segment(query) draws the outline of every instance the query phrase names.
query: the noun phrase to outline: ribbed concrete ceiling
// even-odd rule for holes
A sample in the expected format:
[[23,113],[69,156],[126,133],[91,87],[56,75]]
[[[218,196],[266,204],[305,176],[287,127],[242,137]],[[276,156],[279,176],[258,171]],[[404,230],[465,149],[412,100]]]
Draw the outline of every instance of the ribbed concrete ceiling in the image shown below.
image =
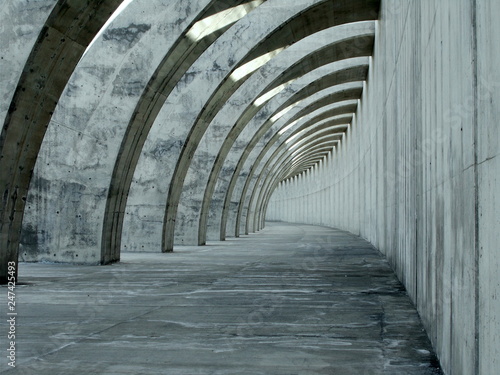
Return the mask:
[[175,244],[204,244],[208,240],[261,229],[268,200],[278,183],[305,172],[324,160],[343,137],[357,109],[374,44],[375,27],[379,6],[379,0],[286,0],[172,2],[165,0],[132,0],[104,29],[100,30],[120,4],[119,0],[80,2],[47,0],[37,13],[51,9],[28,56],[20,53],[14,57],[25,68],[16,76],[17,86],[13,95],[3,95],[2,108],[7,108],[0,140],[2,202],[1,243],[2,259],[17,261],[21,243],[21,258],[107,264],[120,259],[120,250],[171,251]]

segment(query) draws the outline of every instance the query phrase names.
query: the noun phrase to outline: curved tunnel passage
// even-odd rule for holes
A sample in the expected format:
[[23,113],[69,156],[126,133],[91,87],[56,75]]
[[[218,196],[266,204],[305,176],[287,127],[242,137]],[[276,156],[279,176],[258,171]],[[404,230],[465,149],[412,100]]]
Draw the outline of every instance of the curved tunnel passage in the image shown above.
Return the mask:
[[[15,120],[8,116],[3,128],[2,159],[25,163],[19,168],[2,168],[2,171],[19,170],[25,176],[23,181],[9,183],[4,190],[2,230],[2,239],[9,250],[5,257],[17,261],[21,243],[26,259],[68,260],[104,264],[119,259],[124,218],[131,184],[147,138],[156,136],[148,130],[159,120],[158,114],[168,108],[170,93],[176,89],[178,101],[193,86],[181,84],[193,69],[200,69],[210,54],[216,53],[250,24],[249,34],[255,41],[255,47],[249,39],[240,53],[234,48],[230,50],[227,72],[218,62],[219,78],[190,79],[195,84],[214,84],[214,93],[206,97],[207,102],[199,101],[198,115],[194,107],[194,125],[182,125],[190,130],[178,139],[181,143],[180,154],[166,154],[170,161],[178,159],[168,180],[158,181],[161,186],[168,182],[168,191],[165,209],[162,250],[172,250],[177,209],[189,167],[208,126],[226,102],[253,73],[259,73],[272,63],[273,57],[282,54],[283,73],[264,88],[252,88],[258,92],[256,99],[281,86],[281,90],[293,81],[334,61],[368,55],[373,47],[373,39],[368,28],[357,37],[349,37],[349,24],[356,35],[357,21],[377,19],[378,0],[340,1],[307,1],[285,9],[279,1],[215,1],[199,4],[197,9],[182,10],[176,6],[171,7],[172,20],[165,20],[165,30],[175,19],[175,12],[189,14],[182,25],[176,21],[178,37],[172,36],[166,44],[166,55],[156,54],[149,67],[150,79],[139,69],[147,60],[134,62],[134,57],[146,51],[145,58],[152,53],[146,46],[152,25],[136,21],[128,27],[119,27],[132,17],[141,18],[135,9],[141,9],[141,0],[131,2],[103,32],[99,33],[99,17],[93,17],[96,27],[86,32],[86,45],[97,35],[97,40],[81,60],[84,48],[74,58],[73,66],[65,54],[53,55],[52,59],[68,65],[67,71],[51,70],[53,76],[58,73],[59,93],[46,94],[55,98],[62,94],[58,107],[55,100],[49,116],[36,116],[40,132],[31,131],[26,127],[26,133],[38,141],[23,140],[33,155],[21,154],[9,156],[7,146],[17,144],[8,137],[17,134],[8,123]],[[85,89],[77,91],[73,87],[84,87],[88,76],[94,76],[104,82],[113,80],[113,90],[101,90],[93,109],[87,110],[88,120],[77,119],[80,103],[88,102]],[[187,220],[203,224],[204,228],[176,225],[183,244],[186,233],[196,231],[202,240],[206,229],[206,219],[197,219],[208,216],[212,194],[210,188],[201,206],[205,211],[188,214]],[[94,72],[89,70],[90,59],[99,56],[99,52],[117,40],[116,63],[122,58],[120,71],[113,70],[112,60]],[[286,67],[287,53],[304,38],[316,33],[316,50]],[[73,200],[72,209],[58,209],[56,221],[42,218],[32,206],[57,206],[62,197]],[[319,90],[349,78],[324,71],[326,77],[318,87],[303,90],[295,96],[299,101]],[[69,22],[76,13],[85,14],[83,10],[74,10],[61,2],[48,19],[61,18],[60,23]],[[324,46],[318,32],[333,27],[339,27],[338,44]],[[102,131],[97,113],[102,116],[112,108],[116,115],[111,132]],[[228,140],[233,138],[257,112],[251,109],[239,127],[228,128]],[[52,171],[59,166],[74,174],[71,180],[72,187],[68,193],[68,182]],[[57,153],[65,154],[73,159],[62,162],[54,159],[53,140],[59,143]],[[213,184],[226,157],[219,152],[218,166],[209,179]],[[92,177],[91,169],[103,176],[112,170],[111,180],[106,188],[105,180]],[[115,8],[108,4],[108,8],[92,7],[91,12],[110,15]],[[88,138],[98,138],[92,156],[85,149]],[[278,11],[284,18],[275,25],[269,24],[268,16]],[[119,101],[132,103],[136,100],[135,110],[120,111]],[[59,132],[63,127],[72,130],[65,136],[78,138],[65,143]],[[31,197],[12,188],[26,189],[34,173]],[[25,71],[33,64],[40,64],[46,53],[27,61]],[[46,184],[54,192],[51,198],[42,193]],[[50,249],[65,246],[66,257]],[[50,133],[42,147],[44,129],[49,127]],[[93,220],[103,221],[97,228],[89,229]],[[149,9],[159,9],[160,2],[148,3]],[[10,108],[16,108],[15,102],[21,100],[16,93]],[[220,149],[226,154],[231,148],[231,142]],[[25,93],[22,77],[17,92]],[[82,124],[79,129],[72,123],[74,118]],[[41,146],[38,169],[34,165]],[[72,224],[73,215],[80,219],[78,224]],[[102,238],[94,238],[98,230],[102,230]],[[73,199],[74,193],[81,197],[78,202]],[[24,205],[27,200],[32,204],[25,210]],[[22,228],[24,211],[28,216]],[[59,188],[50,182],[58,179]],[[99,156],[98,152],[106,152],[106,157]],[[13,202],[21,206],[9,208]],[[28,255],[33,250],[41,253]],[[208,164],[202,168],[214,169]],[[128,124],[122,122],[129,116]]]
[[[367,242],[349,233],[324,227],[272,223],[257,235],[225,242],[211,243],[206,247],[186,247],[168,257],[158,253],[139,254],[130,252],[122,254],[122,262],[113,266],[93,268],[91,273],[86,266],[23,264],[21,269],[33,286],[22,290],[23,300],[32,302],[40,292],[48,297],[25,307],[25,327],[39,326],[20,338],[19,345],[24,362],[19,368],[41,375],[48,375],[59,369],[78,375],[94,370],[105,375],[131,368],[135,373],[188,374],[213,372],[230,374],[283,374],[300,373],[385,374],[389,373],[435,375],[441,374],[437,360],[414,307],[384,257]],[[49,278],[48,275],[70,274],[78,281],[79,293],[72,293],[70,277]],[[53,319],[58,319],[66,335],[51,335]],[[75,303],[80,306],[77,316],[86,319],[86,324],[74,325],[71,318],[75,315]],[[41,324],[34,309],[45,311]],[[48,338],[31,342],[29,346],[24,342],[43,335]],[[106,297],[95,295],[95,282]],[[67,302],[50,303],[61,298]],[[93,363],[86,363],[85,358],[91,358]]]
[[[194,245],[264,229],[267,218],[336,226],[364,236],[381,249],[409,291],[445,368],[454,373],[488,373],[498,350],[492,345],[499,328],[493,317],[500,309],[494,295],[498,292],[498,262],[491,248],[499,234],[497,205],[487,203],[498,196],[497,168],[498,130],[493,121],[498,112],[498,72],[494,69],[497,48],[490,31],[497,29],[491,17],[500,8],[487,0],[436,1],[350,0],[209,0],[190,2],[147,0],[82,2],[62,0],[8,0],[0,13],[2,55],[0,61],[0,113],[3,123],[0,139],[0,182],[2,197],[0,240],[0,283],[16,277],[18,261],[72,263],[93,265],[117,262],[122,251],[168,252],[180,245]],[[454,69],[442,68],[450,61],[455,61]],[[428,19],[443,21],[438,29]],[[460,33],[464,43],[453,42]]]

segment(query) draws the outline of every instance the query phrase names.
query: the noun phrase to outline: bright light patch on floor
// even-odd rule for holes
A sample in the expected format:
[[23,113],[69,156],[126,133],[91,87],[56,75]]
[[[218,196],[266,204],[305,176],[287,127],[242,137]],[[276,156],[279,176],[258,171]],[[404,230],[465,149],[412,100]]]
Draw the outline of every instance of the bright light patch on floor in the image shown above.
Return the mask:
[[95,42],[104,32],[108,27],[118,16],[121,13],[125,10],[127,6],[131,4],[134,0],[124,0],[118,7],[108,20],[106,22],[96,35],[93,40],[92,40],[83,54],[82,59]]
[[294,79],[291,80],[269,91],[265,94],[255,100],[254,104],[255,106],[259,107],[268,101],[281,92],[288,86],[293,82],[296,80]]
[[255,0],[226,10],[208,17],[195,23],[187,33],[186,36],[194,42],[196,42],[213,33],[231,24],[235,23],[264,2],[264,0]]
[[230,77],[232,81],[236,82],[251,74],[264,65],[287,47],[281,47],[277,49],[258,57],[255,59],[245,64],[234,71]]

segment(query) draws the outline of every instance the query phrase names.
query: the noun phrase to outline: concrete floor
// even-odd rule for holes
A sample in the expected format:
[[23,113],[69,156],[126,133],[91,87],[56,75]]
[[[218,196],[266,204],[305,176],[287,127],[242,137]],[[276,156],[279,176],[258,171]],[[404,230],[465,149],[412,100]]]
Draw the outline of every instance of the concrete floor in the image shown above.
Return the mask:
[[99,267],[46,264],[19,264],[22,285],[17,286],[16,369],[9,369],[5,354],[7,350],[7,288],[0,288],[2,349],[0,373],[49,375],[88,374],[122,375],[127,374],[249,374],[357,374],[442,374],[416,310],[381,254],[364,240],[344,232],[322,227],[269,223],[266,229],[256,234],[200,247],[184,247],[171,254],[141,253],[124,253],[119,264]]

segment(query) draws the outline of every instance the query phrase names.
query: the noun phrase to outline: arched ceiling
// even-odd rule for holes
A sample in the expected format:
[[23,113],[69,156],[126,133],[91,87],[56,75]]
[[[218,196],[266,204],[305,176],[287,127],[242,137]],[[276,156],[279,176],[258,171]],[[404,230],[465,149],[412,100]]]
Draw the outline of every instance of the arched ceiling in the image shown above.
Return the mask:
[[[7,108],[0,138],[2,202],[1,243],[2,259],[17,261],[20,247],[22,257],[103,264],[119,260],[121,250],[171,252],[175,244],[204,244],[207,239],[224,239],[227,234],[254,231],[262,228],[267,202],[277,184],[306,172],[322,161],[342,139],[356,111],[372,53],[380,0],[261,0],[174,2],[163,0],[131,0],[112,16],[121,0],[85,2],[47,0],[28,11],[39,24],[33,28],[39,36],[31,36],[32,51],[16,52],[15,60],[23,69],[13,75],[18,82],[13,95],[7,95],[8,86],[3,86],[2,108]],[[5,10],[0,15],[13,30],[20,23]]]

